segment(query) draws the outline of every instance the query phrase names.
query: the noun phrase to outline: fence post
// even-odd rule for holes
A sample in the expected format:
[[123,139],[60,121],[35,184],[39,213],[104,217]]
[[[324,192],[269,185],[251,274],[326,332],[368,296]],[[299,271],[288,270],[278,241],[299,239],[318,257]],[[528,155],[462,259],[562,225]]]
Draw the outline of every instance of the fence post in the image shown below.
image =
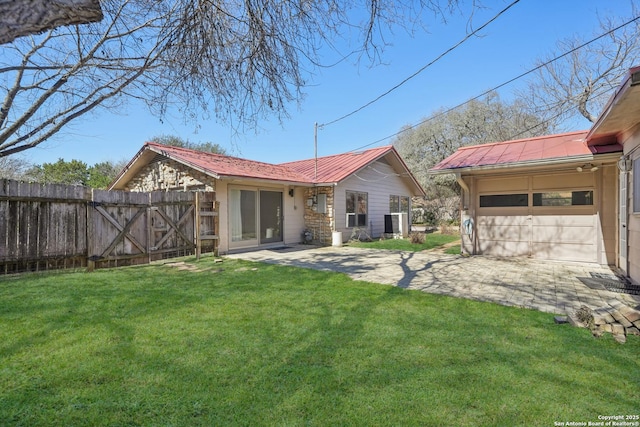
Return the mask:
[[200,192],[195,192],[195,197],[194,228],[196,249],[196,258],[198,261],[201,257],[201,246],[202,242],[201,233],[201,223],[200,225],[201,217],[200,213],[201,205],[201,199]]
[[95,263],[94,259],[90,256],[93,245],[94,226],[93,221],[93,213],[94,191],[95,190],[91,189],[90,194],[90,198],[85,205],[86,213],[86,246],[87,268],[87,272],[93,272],[95,269]]

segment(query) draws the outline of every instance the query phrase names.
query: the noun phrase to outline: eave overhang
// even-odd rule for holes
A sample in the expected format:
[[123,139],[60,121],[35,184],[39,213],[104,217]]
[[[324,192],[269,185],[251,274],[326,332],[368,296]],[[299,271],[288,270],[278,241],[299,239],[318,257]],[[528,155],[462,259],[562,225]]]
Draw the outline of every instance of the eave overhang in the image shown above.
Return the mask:
[[476,166],[436,170],[432,170],[428,172],[431,175],[455,174],[466,175],[482,174],[494,172],[512,171],[517,172],[529,172],[550,170],[551,171],[556,171],[558,166],[562,166],[573,167],[588,163],[592,163],[597,166],[608,164],[612,164],[618,161],[622,152],[622,146],[619,151],[602,154],[592,154],[576,156],[510,163]]
[[614,142],[624,144],[624,135],[629,132],[638,125],[638,119],[640,116],[640,67],[635,67],[630,69],[615,93],[609,100],[602,112],[592,127],[586,138],[588,146],[594,146],[613,143]]

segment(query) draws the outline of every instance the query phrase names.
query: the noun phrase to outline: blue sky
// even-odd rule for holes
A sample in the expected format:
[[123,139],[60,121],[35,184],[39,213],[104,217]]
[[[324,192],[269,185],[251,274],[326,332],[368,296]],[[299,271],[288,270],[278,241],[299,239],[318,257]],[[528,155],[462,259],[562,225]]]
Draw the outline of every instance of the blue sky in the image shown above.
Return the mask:
[[[80,118],[68,129],[55,138],[27,151],[23,157],[33,163],[55,162],[58,158],[81,160],[90,165],[107,160],[130,159],[146,141],[157,135],[176,135],[194,142],[210,141],[221,144],[231,155],[273,163],[312,158],[314,154],[314,123],[328,123],[360,107],[402,81],[464,38],[467,33],[468,16],[454,15],[443,25],[438,18],[428,21],[429,33],[420,33],[410,36],[399,28],[388,41],[393,44],[385,49],[382,64],[372,68],[347,62],[331,68],[314,71],[300,106],[290,105],[290,117],[281,124],[275,119],[262,122],[257,130],[248,130],[241,136],[235,135],[228,127],[212,120],[195,123],[186,123],[177,115],[170,115],[161,121],[149,113],[143,104],[129,102],[117,113],[103,111]],[[439,108],[455,106],[530,69],[536,59],[554,50],[556,41],[576,34],[587,40],[599,33],[598,16],[613,15],[623,18],[631,18],[630,0],[522,0],[481,32],[482,37],[474,37],[392,93],[356,114],[318,131],[318,154],[322,156],[350,151],[366,146],[388,145],[391,139],[371,144],[398,131],[404,125],[417,123]],[[473,23],[477,28],[509,4],[512,0],[483,0],[486,8],[476,13]],[[499,92],[502,99],[509,100],[514,89],[524,83],[524,79],[502,88]],[[574,124],[570,130],[588,129],[587,121]]]

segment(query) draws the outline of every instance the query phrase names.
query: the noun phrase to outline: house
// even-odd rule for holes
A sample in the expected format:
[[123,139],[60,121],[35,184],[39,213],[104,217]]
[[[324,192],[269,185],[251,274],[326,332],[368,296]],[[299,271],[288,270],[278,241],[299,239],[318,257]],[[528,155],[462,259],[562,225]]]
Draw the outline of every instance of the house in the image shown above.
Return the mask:
[[640,282],[640,84],[640,66],[630,70],[591,130],[553,135],[461,148],[431,169],[432,173],[454,173],[462,189],[461,223],[462,251],[468,254],[484,254],[500,256],[528,256],[541,259],[588,262],[615,265],[635,282]]
[[302,242],[306,230],[313,240],[324,244],[333,243],[336,237],[342,241],[347,241],[355,230],[376,238],[385,232],[385,215],[410,212],[411,196],[423,196],[424,192],[395,149],[391,146],[280,164],[272,164],[223,155],[202,152],[149,142],[145,144],[114,181],[110,188],[131,191],[197,191],[214,192],[219,209],[218,249],[220,253],[241,249],[279,246]]

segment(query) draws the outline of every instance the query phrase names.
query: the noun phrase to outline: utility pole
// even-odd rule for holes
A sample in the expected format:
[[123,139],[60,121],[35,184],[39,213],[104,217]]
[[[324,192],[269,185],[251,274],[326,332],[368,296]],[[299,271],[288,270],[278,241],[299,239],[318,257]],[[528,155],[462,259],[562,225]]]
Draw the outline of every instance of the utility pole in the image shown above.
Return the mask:
[[314,127],[314,153],[315,167],[314,182],[317,182],[318,174],[318,157],[317,144],[318,128],[318,124],[319,123],[315,122]]

